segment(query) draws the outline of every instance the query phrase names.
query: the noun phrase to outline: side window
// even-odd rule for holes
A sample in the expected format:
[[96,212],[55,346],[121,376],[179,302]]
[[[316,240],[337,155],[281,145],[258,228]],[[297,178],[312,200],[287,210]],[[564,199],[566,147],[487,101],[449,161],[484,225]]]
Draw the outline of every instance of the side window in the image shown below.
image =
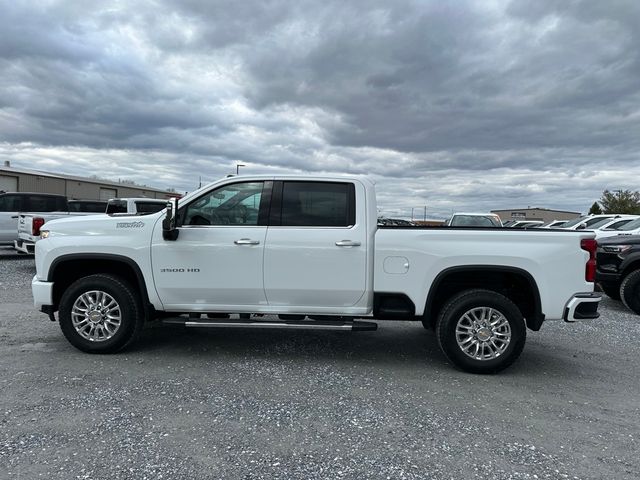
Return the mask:
[[117,200],[113,199],[108,201],[106,209],[106,213],[108,214],[127,213],[127,202],[124,200]]
[[28,203],[27,210],[35,212],[47,212],[59,210],[59,206],[57,197],[41,196],[32,196],[28,198]]
[[247,182],[227,185],[208,193],[187,205],[184,215],[183,225],[258,225],[258,219],[263,189],[263,182]]
[[102,202],[80,201],[68,201],[68,211],[73,212],[81,212],[100,213],[104,213],[106,208],[106,202]]
[[313,226],[336,227],[347,227],[355,224],[355,189],[352,183],[312,182],[284,182],[282,196],[281,226]]
[[5,195],[0,197],[0,212],[15,212],[24,211],[22,197],[18,195]]
[[142,214],[148,214],[155,213],[166,208],[166,203],[152,202],[147,202],[141,201],[136,203],[136,209],[137,213]]

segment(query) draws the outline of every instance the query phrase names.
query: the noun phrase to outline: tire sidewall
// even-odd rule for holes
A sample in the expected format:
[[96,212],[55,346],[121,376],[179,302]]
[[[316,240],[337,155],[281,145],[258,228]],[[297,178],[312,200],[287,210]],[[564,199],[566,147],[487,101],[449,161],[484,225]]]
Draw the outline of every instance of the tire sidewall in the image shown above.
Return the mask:
[[628,274],[621,283],[620,292],[620,296],[625,306],[626,306],[635,313],[640,315],[640,270],[635,270]]
[[[76,280],[64,293],[60,301],[59,312],[59,322],[63,333],[69,342],[80,350],[91,353],[108,353],[116,351],[124,347],[135,334],[140,317],[139,308],[131,292],[131,287],[121,279],[105,275],[94,275]],[[113,297],[120,307],[121,315],[121,324],[114,336],[107,340],[99,342],[93,342],[82,337],[73,326],[71,318],[71,312],[73,305],[81,294],[94,290],[103,291]]]
[[[495,292],[480,290],[474,290],[460,294],[453,298],[443,309],[437,323],[437,334],[440,345],[446,356],[456,365],[466,371],[473,373],[495,373],[511,365],[520,354],[523,348],[526,337],[526,326],[522,314],[515,304],[505,297]],[[508,321],[511,332],[511,340],[507,348],[499,357],[489,360],[476,360],[465,354],[459,346],[456,339],[456,327],[459,320],[467,311],[479,307],[490,307],[500,312]]]

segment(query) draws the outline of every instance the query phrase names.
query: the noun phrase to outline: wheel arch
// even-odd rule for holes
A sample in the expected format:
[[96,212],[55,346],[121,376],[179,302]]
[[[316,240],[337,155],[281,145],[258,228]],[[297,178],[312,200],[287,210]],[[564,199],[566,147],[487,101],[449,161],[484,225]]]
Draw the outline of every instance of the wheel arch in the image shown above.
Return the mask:
[[81,253],[79,254],[69,254],[58,257],[52,263],[49,269],[47,281],[53,282],[53,303],[54,311],[58,309],[59,302],[64,292],[74,281],[86,276],[99,273],[116,275],[128,281],[141,294],[141,300],[147,319],[154,309],[149,300],[146,284],[141,268],[134,260],[126,256],[111,254],[97,254]]
[[423,317],[433,326],[441,309],[452,296],[465,290],[478,288],[497,292],[505,296],[515,303],[525,318],[527,326],[530,330],[539,331],[545,317],[542,311],[539,289],[532,275],[525,270],[516,267],[487,265],[453,266],[440,272],[433,281],[428,293]]
[[620,267],[621,276],[620,274],[620,281],[630,273],[633,271],[640,269],[640,252],[636,253],[633,253],[627,257],[625,259]]

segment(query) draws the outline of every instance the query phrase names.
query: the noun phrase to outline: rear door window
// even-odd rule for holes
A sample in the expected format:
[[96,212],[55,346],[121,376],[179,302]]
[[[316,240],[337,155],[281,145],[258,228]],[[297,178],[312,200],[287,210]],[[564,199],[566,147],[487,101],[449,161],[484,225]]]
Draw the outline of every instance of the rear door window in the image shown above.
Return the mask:
[[355,189],[352,183],[288,181],[283,183],[281,200],[280,221],[280,226],[306,226],[329,227],[349,227],[355,225]]

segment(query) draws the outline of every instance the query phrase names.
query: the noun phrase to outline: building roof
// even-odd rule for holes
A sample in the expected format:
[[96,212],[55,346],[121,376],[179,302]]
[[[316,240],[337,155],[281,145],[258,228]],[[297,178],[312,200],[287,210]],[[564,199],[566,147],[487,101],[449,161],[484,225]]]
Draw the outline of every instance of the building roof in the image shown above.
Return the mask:
[[505,212],[520,211],[542,211],[562,213],[574,214],[578,216],[582,214],[580,212],[576,212],[563,210],[543,208],[541,207],[529,207],[525,208],[517,208],[501,209],[497,209],[491,210],[491,213]]
[[75,181],[79,181],[104,185],[123,187],[127,187],[147,190],[164,193],[170,192],[174,193],[169,190],[152,187],[145,185],[141,185],[129,182],[115,182],[110,180],[106,180],[98,178],[84,177],[62,174],[55,174],[43,171],[12,167],[13,166],[0,166],[0,172],[4,172],[20,174],[34,175]]

